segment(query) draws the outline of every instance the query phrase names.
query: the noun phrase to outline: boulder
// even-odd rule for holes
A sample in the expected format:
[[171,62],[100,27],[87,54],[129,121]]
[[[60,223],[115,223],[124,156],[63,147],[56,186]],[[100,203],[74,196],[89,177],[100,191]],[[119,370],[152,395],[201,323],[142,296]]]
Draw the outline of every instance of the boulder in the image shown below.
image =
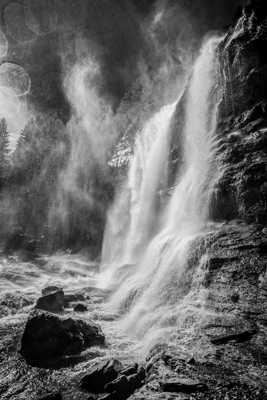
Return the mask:
[[190,379],[176,379],[178,380],[173,380],[165,382],[163,382],[160,384],[162,391],[167,392],[179,393],[180,392],[190,394],[190,393],[201,392],[205,391],[208,389],[206,384],[196,381],[194,381]]
[[145,372],[144,368],[140,368],[135,374],[128,376],[120,374],[117,379],[107,384],[104,388],[105,392],[108,392],[113,396],[117,395],[118,396],[113,398],[115,398],[124,400],[128,398],[135,390],[141,387],[145,378]]
[[85,307],[87,306],[81,303],[79,303],[74,306],[74,311],[77,312],[84,312],[88,311],[87,307]]
[[62,317],[47,313],[34,312],[28,319],[22,338],[20,353],[31,366],[45,367],[49,368],[49,366],[58,364],[66,357],[79,354],[86,349],[95,345],[103,345],[105,341],[104,334],[99,326],[92,322],[87,322],[77,319]]
[[83,377],[81,381],[81,387],[86,390],[92,393],[103,393],[106,385],[116,379],[123,367],[120,361],[116,360],[117,359],[113,359],[91,370],[91,372]]
[[42,290],[42,292],[43,296],[38,299],[35,307],[38,309],[56,313],[61,312],[64,310],[64,293],[62,289],[55,287],[49,287]]

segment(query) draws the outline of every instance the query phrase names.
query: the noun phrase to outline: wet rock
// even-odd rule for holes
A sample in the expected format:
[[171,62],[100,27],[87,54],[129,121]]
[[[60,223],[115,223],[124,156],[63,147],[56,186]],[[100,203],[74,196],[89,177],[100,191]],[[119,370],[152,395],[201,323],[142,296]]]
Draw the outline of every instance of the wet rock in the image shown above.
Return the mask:
[[167,392],[180,393],[178,392],[186,393],[191,394],[189,393],[203,392],[207,390],[208,389],[206,384],[188,379],[176,379],[178,380],[166,381],[168,382],[163,382],[160,384],[161,388],[162,391]]
[[65,357],[79,354],[84,350],[95,345],[103,345],[105,340],[104,334],[99,326],[92,322],[85,322],[81,320],[63,317],[59,317],[52,314],[35,312],[29,317],[22,337],[20,353],[30,365],[49,368],[50,365],[60,365],[60,360]]
[[126,376],[124,375],[120,375],[118,378],[109,383],[105,385],[104,390],[106,392],[112,393],[115,392],[123,393],[127,392],[128,394],[129,386],[129,382]]
[[98,398],[98,400],[124,400],[124,397],[116,392],[112,393],[108,393],[103,395]]
[[85,301],[85,296],[81,293],[69,293],[64,295],[64,305],[65,307],[69,307],[70,303],[77,302],[81,302]]
[[250,340],[257,332],[257,330],[245,330],[245,331],[223,335],[213,337],[210,339],[212,344],[217,345],[225,344],[231,341],[235,341],[241,343]]
[[50,287],[43,290],[44,295],[37,300],[36,307],[38,309],[56,313],[61,312],[64,310],[64,294],[63,290],[56,287]]
[[134,374],[137,373],[138,369],[138,364],[136,363],[132,365],[130,365],[130,366],[126,368],[121,371],[121,375],[129,376]]
[[104,387],[104,391],[110,393],[110,396],[103,397],[106,399],[119,399],[123,400],[126,399],[138,389],[142,386],[145,378],[145,372],[144,368],[140,368],[135,374],[128,376],[119,374],[118,378],[109,383]]
[[81,387],[93,393],[100,393],[104,392],[104,387],[110,382],[111,382],[117,378],[119,374],[123,367],[120,361],[116,360],[117,359],[113,359],[100,366],[95,368],[88,374],[82,378],[81,383]]
[[84,312],[88,311],[87,307],[85,307],[87,306],[81,303],[79,303],[74,306],[74,311],[77,312]]
[[142,386],[146,376],[145,368],[141,367],[136,374],[129,376],[128,379],[129,385],[129,389],[131,393]]
[[49,394],[39,398],[38,400],[61,400],[63,399],[61,394],[59,393],[52,393],[54,394]]

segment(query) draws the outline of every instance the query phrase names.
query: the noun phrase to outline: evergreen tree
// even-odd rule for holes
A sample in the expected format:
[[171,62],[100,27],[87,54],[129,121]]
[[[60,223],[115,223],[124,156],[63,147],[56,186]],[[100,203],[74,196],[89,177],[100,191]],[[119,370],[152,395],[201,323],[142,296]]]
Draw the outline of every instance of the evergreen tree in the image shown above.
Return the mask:
[[9,136],[7,128],[7,124],[5,118],[4,118],[0,120],[0,174],[1,182],[2,184],[5,178],[6,178],[8,173],[9,159]]

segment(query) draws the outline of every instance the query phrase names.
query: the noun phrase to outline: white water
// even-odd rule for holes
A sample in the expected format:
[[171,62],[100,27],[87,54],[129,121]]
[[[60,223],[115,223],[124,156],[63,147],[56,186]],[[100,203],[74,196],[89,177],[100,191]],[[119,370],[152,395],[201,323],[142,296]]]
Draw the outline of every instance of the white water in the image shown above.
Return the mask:
[[173,114],[175,110],[177,102],[172,104],[165,106],[147,122],[141,132],[139,132],[136,138],[134,152],[131,162],[127,179],[118,195],[113,207],[109,212],[102,254],[102,263],[108,265],[112,264],[115,269],[119,265],[136,263],[142,253],[153,233],[157,228],[160,197],[160,191],[166,189],[168,166],[169,138],[169,128]]
[[[216,142],[216,124],[218,97],[216,86],[217,63],[216,48],[220,39],[214,37],[205,43],[194,66],[187,93],[186,114],[183,136],[183,164],[178,173],[176,186],[164,213],[163,224],[159,232],[153,235],[153,227],[157,211],[155,204],[162,178],[166,176],[164,172],[167,158],[170,121],[175,110],[175,105],[164,108],[147,125],[137,140],[135,153],[128,178],[128,186],[133,194],[130,202],[125,202],[122,209],[120,201],[114,206],[116,217],[130,219],[130,229],[123,231],[124,240],[120,240],[122,235],[111,235],[107,232],[106,243],[109,239],[109,248],[115,248],[119,240],[123,248],[131,261],[136,253],[141,256],[133,261],[137,263],[127,268],[119,268],[126,259],[111,268],[117,268],[117,288],[110,302],[110,308],[126,312],[122,323],[124,328],[131,334],[150,341],[164,337],[174,329],[185,315],[193,312],[187,299],[190,288],[190,267],[188,260],[196,240],[205,232],[208,223],[210,196],[218,171],[215,158]],[[151,123],[156,122],[157,141],[154,135],[149,140]],[[145,254],[136,250],[139,243],[146,245]],[[131,207],[127,211],[127,204]]]

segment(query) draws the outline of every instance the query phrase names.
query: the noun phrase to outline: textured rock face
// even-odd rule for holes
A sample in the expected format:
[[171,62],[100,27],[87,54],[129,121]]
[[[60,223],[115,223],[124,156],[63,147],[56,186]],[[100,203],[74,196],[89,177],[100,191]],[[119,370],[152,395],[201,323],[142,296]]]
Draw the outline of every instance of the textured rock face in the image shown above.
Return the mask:
[[[219,143],[217,155],[221,173],[215,188],[210,207],[210,218],[216,223],[199,245],[199,258],[195,262],[196,267],[185,302],[189,310],[178,330],[175,345],[156,349],[148,363],[148,376],[146,386],[132,399],[159,398],[153,394],[157,391],[176,391],[189,389],[181,385],[182,380],[200,382],[207,391],[192,393],[190,398],[205,399],[262,399],[266,390],[266,383],[264,379],[267,357],[267,278],[266,274],[267,256],[267,51],[267,1],[251,1],[224,39],[219,48],[221,85],[223,98],[219,109],[218,134]],[[163,382],[160,388],[159,381]]]
[[84,350],[91,346],[104,344],[105,338],[99,326],[91,322],[87,323],[83,321],[64,317],[58,317],[52,314],[35,312],[28,320],[24,332],[21,342],[21,349],[20,351],[22,355],[30,365],[41,367],[60,366],[62,360],[66,357],[79,354]]
[[[211,220],[222,223],[214,226],[214,231],[204,238],[204,250],[200,258],[200,265],[193,279],[189,300],[194,304],[201,299],[202,312],[193,314],[193,322],[186,348],[189,353],[196,355],[196,359],[203,361],[189,368],[199,372],[193,378],[203,377],[207,366],[203,360],[209,360],[215,367],[210,376],[219,384],[215,364],[221,368],[222,374],[225,369],[241,384],[252,382],[260,388],[264,387],[263,371],[267,358],[266,336],[267,332],[267,281],[266,276],[267,254],[267,94],[267,4],[265,0],[250,2],[226,36],[220,46],[219,51],[221,71],[222,101],[219,111],[218,132],[218,160],[221,172],[210,207]],[[260,398],[256,393],[250,398]],[[205,394],[202,398],[210,398]],[[186,373],[185,378],[191,377]],[[181,327],[187,332],[186,327]]]
[[36,304],[36,308],[56,313],[61,312],[64,310],[64,292],[62,289],[55,287],[49,287],[42,290],[42,295],[43,296],[38,299]]
[[266,205],[267,201],[267,184],[266,180],[267,166],[267,60],[266,52],[267,42],[267,3],[263,1],[252,1],[245,9],[234,27],[230,29],[220,47],[221,82],[223,89],[223,97],[220,109],[219,124],[219,132],[221,143],[218,156],[222,166],[223,174],[217,186],[215,199],[212,207],[214,219],[223,220],[231,220],[235,218],[239,218],[249,223],[258,223],[263,225],[267,223]]

